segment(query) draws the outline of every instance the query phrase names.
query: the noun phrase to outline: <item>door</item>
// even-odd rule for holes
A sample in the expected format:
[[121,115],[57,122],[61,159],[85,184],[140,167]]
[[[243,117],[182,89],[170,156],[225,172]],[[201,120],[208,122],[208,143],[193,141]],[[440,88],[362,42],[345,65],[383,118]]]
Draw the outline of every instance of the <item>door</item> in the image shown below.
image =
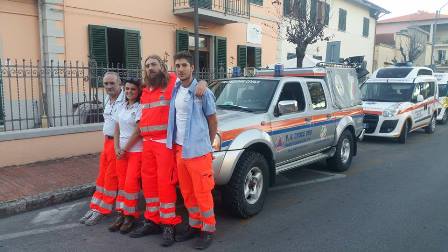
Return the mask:
[[[310,128],[311,117],[309,115],[306,111],[306,102],[301,82],[292,81],[291,82],[287,82],[283,85],[282,90],[276,102],[276,106],[273,118],[271,121],[272,132],[271,136],[272,136],[277,153],[277,157],[279,165],[297,160],[301,156],[305,155],[309,151],[307,145],[311,139],[312,132]],[[297,102],[297,110],[298,111],[286,114],[280,114],[278,107],[278,103],[281,101],[290,101],[292,100]]]
[[312,119],[311,127],[313,132],[312,138],[310,142],[311,152],[316,152],[332,146],[335,137],[336,123],[333,117],[328,97],[330,97],[328,89],[323,81],[319,80],[315,80],[306,82],[307,90],[306,95],[308,95],[310,103],[308,107],[311,115]]
[[[412,116],[414,120],[414,126],[413,128],[421,126],[427,124],[430,119],[430,117],[428,120],[428,107],[426,104],[426,100],[425,96],[427,91],[426,88],[426,82],[416,83],[414,90],[412,98],[412,102],[415,104],[412,112]],[[423,101],[419,102],[417,100],[418,95],[422,95],[423,97]]]
[[326,62],[339,63],[340,59],[340,52],[341,42],[339,41],[333,41],[331,42],[327,42],[326,58]]

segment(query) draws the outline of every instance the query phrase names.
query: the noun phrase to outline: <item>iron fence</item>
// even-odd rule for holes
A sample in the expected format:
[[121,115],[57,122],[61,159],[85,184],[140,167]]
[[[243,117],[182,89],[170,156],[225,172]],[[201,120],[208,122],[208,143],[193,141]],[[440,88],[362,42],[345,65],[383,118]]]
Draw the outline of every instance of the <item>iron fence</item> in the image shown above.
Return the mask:
[[[103,105],[107,95],[101,85],[103,74],[108,71],[118,72],[122,79],[129,77],[142,77],[142,69],[129,69],[119,65],[98,66],[92,62],[85,64],[77,61],[73,62],[66,61],[62,62],[51,61],[45,62],[23,60],[19,61],[9,59],[5,61],[0,60],[0,131],[12,131],[39,128],[66,126],[102,122]],[[226,69],[202,69],[198,74],[199,79],[203,79],[209,82],[214,79],[229,77],[230,71]]]
[[[198,8],[205,9],[225,14],[226,15],[230,15],[248,18],[250,17],[250,0],[198,0]],[[194,7],[194,0],[173,0],[173,5],[174,9],[186,9]]]

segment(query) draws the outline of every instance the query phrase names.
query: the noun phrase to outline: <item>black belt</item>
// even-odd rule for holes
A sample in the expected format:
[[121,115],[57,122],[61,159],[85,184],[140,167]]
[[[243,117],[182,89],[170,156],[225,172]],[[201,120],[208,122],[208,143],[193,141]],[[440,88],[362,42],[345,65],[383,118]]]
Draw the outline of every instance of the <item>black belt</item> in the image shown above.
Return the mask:
[[112,136],[106,135],[104,136],[108,139],[114,139],[114,137]]

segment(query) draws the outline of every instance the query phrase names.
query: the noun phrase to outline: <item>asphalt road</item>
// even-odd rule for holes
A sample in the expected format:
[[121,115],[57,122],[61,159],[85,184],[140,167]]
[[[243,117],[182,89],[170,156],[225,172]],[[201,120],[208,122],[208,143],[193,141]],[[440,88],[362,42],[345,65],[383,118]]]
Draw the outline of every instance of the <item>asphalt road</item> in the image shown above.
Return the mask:
[[[280,175],[278,185],[270,190],[264,209],[259,215],[247,220],[242,220],[229,216],[218,202],[217,207],[218,229],[216,240],[208,251],[448,251],[448,126],[438,126],[434,135],[427,135],[423,131],[411,134],[405,146],[391,141],[369,140],[360,144],[358,156],[354,160],[350,170],[342,174],[332,174],[321,164]],[[123,235],[109,232],[105,229],[112,219],[108,219],[103,223],[93,227],[82,226],[76,222],[87,209],[87,199],[6,218],[0,220],[0,251],[191,251],[192,242],[178,243],[168,249],[160,248],[159,243],[160,237],[156,236],[133,239]]]

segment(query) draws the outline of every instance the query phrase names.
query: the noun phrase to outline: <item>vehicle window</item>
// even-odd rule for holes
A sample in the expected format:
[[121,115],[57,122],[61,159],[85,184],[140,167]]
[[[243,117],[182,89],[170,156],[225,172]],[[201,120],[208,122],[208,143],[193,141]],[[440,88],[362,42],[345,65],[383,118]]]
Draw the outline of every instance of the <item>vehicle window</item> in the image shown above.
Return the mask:
[[308,89],[311,97],[312,105],[312,106],[314,110],[319,110],[327,108],[327,104],[324,90],[321,83],[319,82],[307,82]]
[[429,97],[431,97],[435,95],[435,83],[433,82],[429,82]]
[[210,86],[211,91],[213,92],[216,98],[216,106],[219,108],[229,110],[239,110],[249,112],[265,112],[268,110],[279,81],[275,80],[240,79],[232,79],[230,80],[222,80],[213,82]]
[[415,83],[397,83],[375,82],[366,82],[361,87],[361,91],[363,101],[393,102],[403,102],[410,101],[414,94],[413,94]]
[[444,97],[448,96],[448,84],[441,84],[437,87],[439,87],[439,95],[440,97]]
[[278,101],[293,100],[297,101],[298,107],[298,112],[301,112],[305,110],[305,99],[304,97],[302,88],[300,83],[298,82],[289,82],[284,85]]
[[422,96],[426,99],[433,96],[434,94],[434,85],[430,85],[433,83],[426,82],[425,83],[421,83],[421,92],[420,92]]
[[405,78],[413,69],[414,68],[406,67],[396,67],[392,68],[386,68],[378,70],[377,76],[375,77],[380,78]]
[[417,74],[418,76],[423,75],[433,75],[433,74],[432,70],[424,69],[420,69]]
[[417,101],[417,97],[418,95],[423,93],[422,89],[423,87],[423,83],[417,83],[415,86],[412,96],[412,101],[415,102]]

